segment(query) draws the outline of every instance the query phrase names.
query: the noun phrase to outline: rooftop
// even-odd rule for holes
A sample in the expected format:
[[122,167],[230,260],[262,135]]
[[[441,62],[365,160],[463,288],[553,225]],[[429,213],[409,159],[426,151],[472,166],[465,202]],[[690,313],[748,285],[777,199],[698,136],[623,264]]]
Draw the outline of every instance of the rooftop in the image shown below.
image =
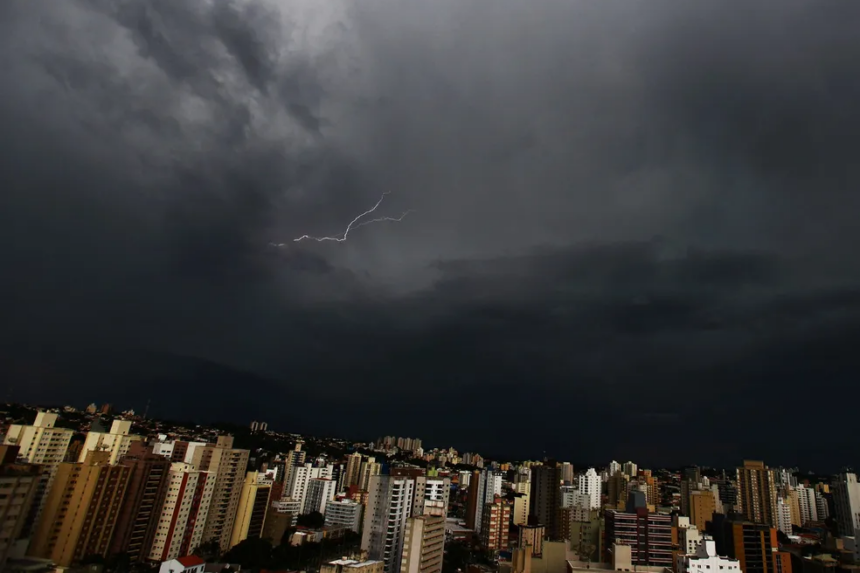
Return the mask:
[[185,567],[191,567],[206,564],[205,560],[198,556],[193,555],[186,556],[177,558],[177,561]]

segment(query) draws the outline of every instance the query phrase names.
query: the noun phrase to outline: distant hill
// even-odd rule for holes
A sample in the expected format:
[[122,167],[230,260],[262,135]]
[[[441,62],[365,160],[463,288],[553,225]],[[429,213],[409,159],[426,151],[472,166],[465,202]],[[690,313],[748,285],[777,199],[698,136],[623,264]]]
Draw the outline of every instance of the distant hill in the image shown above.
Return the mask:
[[277,411],[282,411],[288,390],[278,382],[208,360],[166,353],[123,350],[94,350],[30,349],[0,348],[0,400],[8,399],[33,404],[67,404],[82,408],[91,402],[99,404],[108,402],[123,410],[131,408],[141,414],[151,399],[149,412],[152,417],[205,422],[220,420],[245,423],[253,419],[265,419],[271,423]]

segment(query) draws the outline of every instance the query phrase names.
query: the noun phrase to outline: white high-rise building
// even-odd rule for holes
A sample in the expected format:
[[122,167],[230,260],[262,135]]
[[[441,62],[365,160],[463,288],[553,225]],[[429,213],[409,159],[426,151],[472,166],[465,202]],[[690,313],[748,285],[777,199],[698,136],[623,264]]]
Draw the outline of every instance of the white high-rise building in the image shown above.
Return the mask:
[[722,570],[728,573],[742,573],[738,559],[732,559],[725,557],[718,556],[716,551],[715,542],[710,536],[705,536],[699,545],[695,554],[691,555],[677,555],[676,568],[677,573],[711,573]]
[[344,526],[357,533],[361,531],[361,525],[363,505],[355,501],[345,500],[330,501],[326,504],[325,513],[325,526]]
[[791,535],[793,531],[792,526],[791,506],[783,497],[779,497],[777,504],[777,528],[785,534],[787,535]]
[[171,464],[164,502],[155,518],[158,522],[154,539],[149,555],[150,559],[156,561],[166,561],[187,555],[201,544],[216,481],[215,476],[205,471],[199,471],[189,464],[179,462]]
[[572,485],[564,485],[560,487],[561,503],[561,508],[569,508],[573,507],[576,503],[576,497],[578,492],[576,487]]
[[329,478],[314,478],[307,481],[303,508],[302,513],[305,514],[317,512],[325,515],[327,503],[335,498],[337,491],[337,482]]
[[824,521],[828,519],[830,515],[829,506],[827,500],[821,492],[817,490],[815,490],[816,507],[819,521]]
[[291,516],[291,521],[290,526],[296,526],[298,518],[301,512],[302,507],[298,502],[287,497],[280,500],[272,502],[270,509],[273,512],[282,514],[289,513]]
[[806,487],[802,485],[798,485],[796,489],[798,496],[798,504],[800,512],[801,522],[802,526],[806,526],[810,522],[818,521],[817,508],[814,489]]
[[299,503],[304,510],[306,496],[308,488],[308,482],[313,479],[332,479],[333,475],[333,465],[329,465],[322,467],[314,467],[312,463],[307,463],[300,466],[293,466],[290,476],[290,482],[287,488],[288,496]]
[[412,509],[414,493],[414,480],[408,477],[393,477],[389,475],[375,475],[370,478],[361,547],[368,552],[369,559],[384,561],[384,573],[399,573],[406,525]]
[[88,432],[85,442],[80,452],[78,463],[84,462],[89,452],[94,451],[110,451],[110,456],[109,463],[113,465],[117,463],[122,457],[126,455],[132,442],[142,440],[142,436],[130,434],[132,422],[125,420],[114,420],[112,424],[109,432],[92,431]]
[[840,475],[834,485],[834,492],[833,492],[835,511],[835,516],[841,536],[855,536],[855,530],[860,530],[860,483],[857,482],[856,474],[852,473],[846,473]]
[[485,503],[493,503],[495,497],[501,495],[503,479],[503,476],[500,472],[488,471],[486,473],[486,482],[484,499]]
[[351,486],[358,486],[360,479],[360,470],[363,457],[361,453],[355,452],[346,458],[348,459],[344,475],[343,484],[344,489],[348,488]]
[[[167,435],[160,434],[157,441],[152,444],[153,448],[153,453],[172,459],[176,462],[193,463],[195,449],[207,446],[208,444],[204,442],[178,442],[175,440],[167,440]],[[178,447],[185,447],[185,453],[175,459],[173,459]]]
[[685,516],[676,516],[675,518],[677,527],[680,547],[682,553],[689,555],[695,554],[702,540],[702,535],[696,526],[690,523],[690,518]]
[[475,517],[474,529],[476,533],[480,533],[483,527],[482,522],[483,510],[485,505],[493,503],[496,496],[501,494],[502,483],[503,477],[501,473],[485,469],[474,475],[473,476],[470,484],[470,488],[474,487],[477,488],[476,494],[477,498]]
[[608,477],[615,476],[618,472],[622,471],[622,465],[614,460],[609,463],[608,469]]
[[581,499],[587,500],[588,505],[588,509],[599,509],[601,506],[601,479],[594,468],[589,468],[585,473],[578,476],[578,491],[581,496],[585,497]]

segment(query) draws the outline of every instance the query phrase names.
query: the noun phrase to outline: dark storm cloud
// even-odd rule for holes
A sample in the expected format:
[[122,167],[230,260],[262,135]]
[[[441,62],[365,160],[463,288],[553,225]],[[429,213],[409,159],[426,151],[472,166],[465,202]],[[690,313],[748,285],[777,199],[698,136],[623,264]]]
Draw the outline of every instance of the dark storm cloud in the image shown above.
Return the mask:
[[[501,442],[489,421],[517,407],[542,413],[521,418],[548,451],[591,458],[628,456],[673,461],[709,433],[720,433],[713,457],[742,457],[742,445],[758,443],[728,422],[765,408],[774,415],[796,407],[789,399],[809,391],[844,393],[858,370],[848,339],[858,332],[857,193],[858,76],[857,3],[786,1],[732,7],[716,2],[398,2],[150,1],[90,2],[70,0],[45,9],[39,2],[6,2],[0,9],[0,67],[3,71],[0,220],[4,340],[26,345],[133,347],[200,356],[261,372],[312,402],[333,392],[372,410],[380,420],[358,433],[399,432],[496,451],[534,452],[533,440]],[[362,227],[345,243],[291,243],[295,236],[337,234],[385,191],[384,215],[416,209],[404,222]],[[607,437],[585,436],[569,419],[600,428],[618,410],[631,414]],[[417,424],[427,395],[446,401],[445,420]],[[654,446],[621,440],[645,423],[656,423]],[[834,439],[809,462],[818,464],[841,445]],[[791,451],[755,446],[791,461]]]

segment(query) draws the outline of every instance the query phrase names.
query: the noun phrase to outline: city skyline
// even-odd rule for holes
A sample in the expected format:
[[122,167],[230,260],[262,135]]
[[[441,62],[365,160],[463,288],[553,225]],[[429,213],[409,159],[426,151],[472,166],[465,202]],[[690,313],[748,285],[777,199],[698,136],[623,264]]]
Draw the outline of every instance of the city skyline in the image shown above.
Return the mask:
[[[457,443],[429,443],[421,437],[410,437],[387,434],[371,437],[351,435],[336,435],[332,433],[315,434],[301,431],[296,427],[281,428],[279,424],[266,424],[266,430],[259,429],[260,422],[218,420],[211,422],[203,422],[200,426],[214,432],[221,432],[214,425],[226,424],[234,431],[247,428],[251,434],[272,432],[273,435],[294,440],[301,445],[305,439],[337,441],[348,452],[354,447],[364,451],[383,452],[396,450],[404,454],[415,453],[411,448],[394,447],[397,442],[411,440],[418,443],[421,451],[443,453],[454,449],[459,455],[478,456],[482,463],[563,462],[575,469],[580,478],[584,468],[597,468],[611,471],[613,463],[624,468],[632,467],[635,474],[637,467],[657,467],[663,470],[683,472],[688,469],[722,471],[741,467],[748,459],[775,467],[791,469],[798,475],[819,478],[854,471],[860,464],[830,462],[832,468],[825,471],[801,464],[784,464],[776,460],[741,454],[738,458],[723,465],[707,463],[695,460],[669,465],[654,464],[641,456],[604,456],[600,459],[588,460],[562,455],[548,455],[546,451],[529,456],[513,456],[509,454],[479,450],[475,448],[464,447]],[[94,402],[87,407],[95,410],[96,419],[114,419],[112,428],[116,428],[118,423],[127,424],[160,420],[157,416],[143,417],[132,409],[122,411],[109,402],[99,405]],[[77,408],[71,405],[55,406],[24,404],[14,404],[34,411],[31,416],[51,416],[62,423],[64,413],[69,414],[66,408],[74,408],[73,414],[85,412],[86,408]],[[169,420],[170,424],[182,423],[199,424],[199,420]],[[105,407],[111,408],[113,414],[105,414],[98,411]],[[133,435],[125,437],[140,441],[142,436]],[[80,461],[84,459],[87,445],[79,456]],[[381,457],[380,462],[387,465],[390,461]],[[384,443],[385,439],[393,439],[391,444]],[[301,460],[305,460],[305,452],[299,451],[302,455]],[[135,426],[128,425],[125,433]],[[466,465],[476,465],[468,462],[460,462]],[[129,441],[124,444],[127,450]]]
[[675,471],[647,467],[641,460],[611,461],[604,467],[577,467],[565,460],[500,461],[448,448],[424,449],[424,439],[386,434],[371,442],[350,444],[347,440],[278,433],[256,419],[243,428],[217,428],[139,417],[129,410],[105,424],[115,405],[90,403],[83,411],[67,405],[57,412],[9,403],[3,413],[0,457],[0,512],[6,525],[0,533],[0,568],[48,572],[96,561],[104,562],[106,572],[198,569],[220,560],[254,568],[306,566],[309,573],[335,573],[342,568],[357,568],[369,573],[453,573],[467,563],[472,573],[527,573],[533,565],[550,573],[638,569],[648,573],[706,573],[707,569],[744,573],[800,573],[820,560],[831,562],[835,573],[850,573],[860,559],[860,548],[855,541],[860,530],[860,485],[852,471],[830,476],[809,476],[759,460],[745,459],[732,470],[715,472],[697,466]]

